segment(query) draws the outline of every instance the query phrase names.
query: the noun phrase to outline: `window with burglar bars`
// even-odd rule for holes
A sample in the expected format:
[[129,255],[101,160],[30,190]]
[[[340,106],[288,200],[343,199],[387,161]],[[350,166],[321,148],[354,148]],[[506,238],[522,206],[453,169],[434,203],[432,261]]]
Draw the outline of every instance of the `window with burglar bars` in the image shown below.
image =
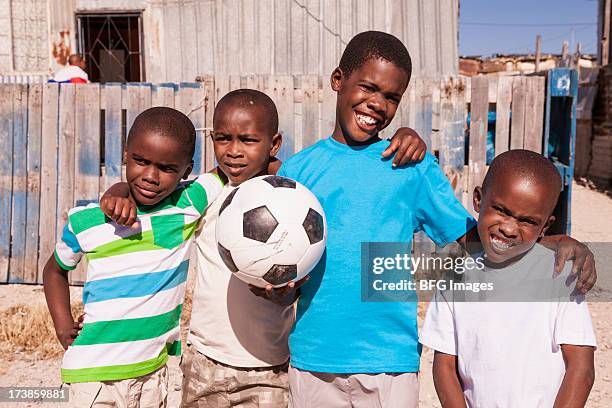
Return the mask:
[[127,14],[83,14],[77,15],[79,52],[85,55],[87,62],[87,71],[91,81],[103,83],[110,82],[140,82],[145,80],[142,56],[142,21],[140,13],[131,13]]

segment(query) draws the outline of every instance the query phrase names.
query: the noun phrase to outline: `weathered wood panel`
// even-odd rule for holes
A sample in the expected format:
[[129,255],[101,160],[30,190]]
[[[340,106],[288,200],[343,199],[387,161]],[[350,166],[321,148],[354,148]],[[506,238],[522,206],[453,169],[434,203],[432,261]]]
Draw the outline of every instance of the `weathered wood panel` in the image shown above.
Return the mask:
[[11,218],[13,182],[12,184],[13,146],[13,85],[2,85],[0,88],[0,282],[7,282],[9,273],[9,264],[11,244]]
[[500,77],[497,86],[496,111],[495,136],[495,157],[509,149],[510,116],[510,109],[512,98],[512,89],[513,77]]
[[[41,181],[42,102],[42,97],[43,85],[31,85],[28,92],[27,153],[27,164],[26,231],[24,283],[37,283],[38,256],[39,254],[39,229]],[[42,213],[44,217],[47,214]]]
[[481,185],[483,179],[486,171],[486,147],[488,124],[488,81],[486,77],[473,77],[471,81],[471,114],[469,144],[469,162],[468,197],[476,186]]
[[13,93],[13,180],[11,226],[12,241],[11,246],[10,264],[11,272],[9,278],[9,282],[20,283],[24,282],[25,266],[26,216],[27,194],[27,125],[28,105],[27,85],[15,85]]
[[124,144],[122,126],[122,88],[120,84],[107,84],[103,86],[105,99],[105,120],[104,155],[104,167],[105,171],[103,180],[100,184],[100,192],[102,193],[114,184],[121,181],[122,169],[123,148]]
[[[114,84],[81,86],[52,84],[35,87],[0,85],[0,155],[0,189],[4,194],[0,198],[5,217],[0,219],[0,281],[41,282],[42,267],[52,252],[55,241],[61,234],[69,208],[95,200],[107,186],[119,180],[123,139],[129,121],[149,105],[172,106],[188,114],[198,131],[198,146],[195,159],[197,173],[209,170],[214,166],[214,149],[209,134],[216,102],[229,91],[243,87],[259,89],[271,96],[279,110],[279,131],[285,139],[279,157],[282,161],[297,151],[331,134],[335,121],[336,94],[330,89],[328,76],[306,75],[232,75],[223,76],[203,76],[200,83],[166,84],[129,84],[125,86]],[[443,80],[417,77],[409,85],[392,123],[382,136],[390,137],[399,126],[415,128],[428,143],[430,152],[439,154],[440,162],[458,197],[465,199],[475,186],[480,184],[485,171],[486,139],[489,103],[496,100],[498,117],[496,137],[497,153],[509,144],[508,132],[510,120],[515,125],[515,111],[510,119],[510,107],[523,108],[522,118],[523,147],[541,137],[542,118],[537,111],[545,92],[538,82],[542,78],[501,78],[496,82],[486,77],[467,78],[449,77]],[[469,145],[469,165],[465,167],[465,132],[468,97],[471,104],[471,125]],[[84,279],[84,264],[71,274],[72,283],[82,283]],[[26,196],[21,216],[15,202],[15,191],[22,191]],[[18,257],[10,242],[25,242],[25,255]],[[36,214],[37,187],[40,191],[39,210]],[[16,150],[25,158],[17,160],[11,153]],[[103,137],[103,156],[99,155]],[[24,146],[25,131],[29,142]],[[24,218],[25,224],[15,221]]]
[[46,84],[43,90],[42,118],[41,175],[40,219],[39,226],[39,256],[37,281],[42,283],[42,270],[48,258],[52,255],[56,239],[57,217],[57,204],[58,168],[57,164],[58,154],[58,135],[57,131],[59,118],[59,84]]

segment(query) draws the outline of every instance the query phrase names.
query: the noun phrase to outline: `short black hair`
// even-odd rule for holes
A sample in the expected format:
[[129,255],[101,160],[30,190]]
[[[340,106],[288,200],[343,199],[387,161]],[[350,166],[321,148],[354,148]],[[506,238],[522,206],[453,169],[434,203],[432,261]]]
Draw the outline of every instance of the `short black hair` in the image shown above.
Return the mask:
[[142,112],[138,115],[129,131],[127,142],[128,145],[135,135],[145,132],[154,132],[173,139],[179,142],[184,148],[184,153],[189,156],[189,160],[192,160],[195,149],[196,133],[195,127],[191,121],[186,115],[175,109],[167,107],[153,107]]
[[353,71],[361,67],[368,61],[372,59],[381,59],[392,63],[407,73],[409,81],[412,71],[412,64],[410,55],[407,49],[401,41],[396,37],[388,33],[377,31],[365,31],[354,36],[347,45],[340,59],[339,66],[343,73],[348,76]]
[[507,175],[511,175],[528,181],[532,183],[545,186],[552,199],[557,200],[562,188],[562,181],[559,172],[553,163],[542,155],[532,151],[519,149],[506,151],[494,158],[484,179],[482,185],[483,193],[489,185],[499,182],[500,176]]
[[215,121],[215,117],[222,109],[226,109],[230,107],[235,108],[253,108],[260,109],[264,117],[260,119],[265,122],[272,135],[278,133],[279,119],[277,109],[273,101],[269,96],[262,92],[257,90],[245,88],[231,91],[222,97],[217,103],[213,116],[213,125]]

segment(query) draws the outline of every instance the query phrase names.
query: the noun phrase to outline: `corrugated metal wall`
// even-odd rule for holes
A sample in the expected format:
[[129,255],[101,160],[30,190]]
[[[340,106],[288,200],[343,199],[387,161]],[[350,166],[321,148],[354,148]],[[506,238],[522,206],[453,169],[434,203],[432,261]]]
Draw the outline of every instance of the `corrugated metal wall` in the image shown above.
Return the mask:
[[144,18],[146,53],[145,67],[148,82],[194,80],[196,76],[207,74],[329,74],[336,65],[345,46],[352,36],[361,31],[373,29],[390,32],[403,40],[412,55],[415,75],[436,76],[457,73],[457,0],[193,0],[152,0]]
[[336,65],[346,44],[355,33],[371,29],[386,31],[398,36],[407,46],[412,55],[415,76],[436,76],[457,73],[457,16],[458,0],[0,0],[0,24],[8,30],[0,30],[0,74],[47,73],[61,68],[69,53],[75,52],[75,38],[74,25],[76,12],[112,12],[143,11],[144,78],[150,82],[170,82],[193,81],[197,76],[225,74],[311,74],[328,75]]

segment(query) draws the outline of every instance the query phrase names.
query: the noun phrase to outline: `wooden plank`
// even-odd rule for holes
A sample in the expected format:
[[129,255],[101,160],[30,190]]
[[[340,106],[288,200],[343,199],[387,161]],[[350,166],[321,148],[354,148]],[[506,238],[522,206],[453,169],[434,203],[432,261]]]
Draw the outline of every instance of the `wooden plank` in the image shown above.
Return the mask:
[[515,77],[513,83],[512,100],[511,123],[510,149],[523,149],[524,144],[524,140],[526,100],[526,84],[525,77]]
[[[85,84],[76,87],[75,96],[75,110],[74,167],[74,206],[82,206],[97,202],[99,198],[100,162],[100,84]],[[83,260],[70,275],[70,284],[83,284],[86,280],[86,264]]]
[[421,106],[423,118],[423,139],[431,149],[432,145],[433,113],[433,93],[434,83],[432,78],[426,77],[424,80],[424,85],[423,89],[425,93],[421,95]]
[[122,88],[120,84],[103,84],[106,109],[105,110],[105,126],[104,149],[104,162],[105,168],[104,179],[100,187],[102,193],[114,184],[121,181],[124,143],[122,136]]
[[177,109],[182,112],[190,118],[196,129],[196,140],[195,149],[193,157],[194,162],[193,171],[194,174],[201,174],[204,170],[204,149],[203,145],[204,125],[204,94],[200,83],[181,83],[177,93]]
[[291,26],[290,13],[291,3],[284,0],[274,0],[274,68],[272,73],[279,74],[286,74],[291,72],[291,62],[290,58],[292,51],[290,41]]
[[545,77],[526,77],[527,85],[527,93],[524,142],[524,148],[542,154],[543,134],[544,106],[545,92]]
[[37,283],[39,231],[41,176],[41,149],[42,127],[42,91],[43,85],[39,84],[33,84],[29,86],[28,95],[27,157],[27,167],[26,230],[24,282],[29,283]]
[[246,82],[246,88],[248,88],[258,90],[262,90],[263,88],[263,77],[254,74],[250,74],[250,75],[245,76]]
[[322,78],[322,97],[321,110],[320,137],[325,138],[331,136],[335,128],[336,114],[336,104],[337,94],[331,87],[329,77],[324,75]]
[[126,129],[128,134],[136,117],[143,111],[151,107],[151,85],[146,83],[128,83],[126,87],[127,100],[126,113]]
[[237,74],[232,74],[230,75],[229,76],[229,85],[228,92],[234,90],[240,89],[245,87],[246,85],[246,80],[244,85],[242,85],[241,76]]
[[440,107],[441,101],[440,87],[439,81],[431,80],[432,92],[432,118],[431,127],[432,131],[431,136],[431,146],[428,147],[431,152],[439,152],[440,148],[441,140],[440,130],[441,126],[441,105]]
[[215,90],[215,104],[225,95],[230,91],[229,76],[225,75],[216,75],[214,80]]
[[277,107],[279,118],[279,132],[282,137],[282,145],[278,155],[279,160],[284,160],[295,153],[294,116],[294,78],[290,75],[274,75],[267,77],[266,83],[265,93],[271,97]]
[[152,85],[151,107],[162,106],[174,108],[175,104],[175,92],[176,86],[172,83],[161,83]]
[[75,100],[75,185],[74,197],[75,205],[85,205],[99,201],[100,153],[100,84],[87,84],[76,87]]
[[12,240],[11,247],[9,279],[9,283],[24,283],[25,267],[26,218],[27,192],[27,118],[28,114],[27,109],[28,98],[27,91],[27,85],[15,85],[13,92],[13,179],[11,227]]
[[204,101],[204,135],[203,133],[204,141],[204,171],[208,172],[216,166],[212,136],[213,124],[213,119],[215,104],[215,82],[212,76],[207,76],[203,83]]
[[13,147],[13,85],[1,84],[0,87],[0,283],[8,282],[8,275],[10,254],[11,234],[12,185]]
[[41,168],[41,186],[39,236],[39,257],[37,282],[42,284],[42,270],[48,258],[52,255],[56,239],[57,217],[57,176],[58,140],[59,88],[59,84],[45,84],[43,91],[42,115]]
[[312,75],[304,75],[300,77],[301,87],[303,92],[302,107],[302,139],[301,150],[315,143],[320,139],[320,135],[318,126],[319,122],[319,103],[318,99],[319,91],[319,85],[318,76]]
[[74,206],[74,183],[75,151],[74,147],[75,139],[75,85],[71,84],[61,84],[60,89],[59,122],[58,155],[58,163],[63,164],[58,167],[57,215],[56,241],[60,239],[65,224],[67,220],[68,211]]
[[442,80],[440,88],[440,150],[439,159],[440,165],[445,173],[455,192],[456,197],[461,200],[463,195],[463,187],[465,151],[465,112],[466,108],[465,99],[465,83],[464,78],[451,76]]
[[486,151],[488,120],[488,79],[485,77],[473,77],[471,81],[471,94],[472,98],[471,107],[471,117],[469,143],[469,167],[468,196],[472,193],[475,187],[481,185],[483,179],[486,172]]
[[508,150],[509,146],[510,116],[510,110],[512,98],[512,89],[513,77],[503,76],[499,78],[497,86],[496,118],[495,129],[495,156],[496,156]]

